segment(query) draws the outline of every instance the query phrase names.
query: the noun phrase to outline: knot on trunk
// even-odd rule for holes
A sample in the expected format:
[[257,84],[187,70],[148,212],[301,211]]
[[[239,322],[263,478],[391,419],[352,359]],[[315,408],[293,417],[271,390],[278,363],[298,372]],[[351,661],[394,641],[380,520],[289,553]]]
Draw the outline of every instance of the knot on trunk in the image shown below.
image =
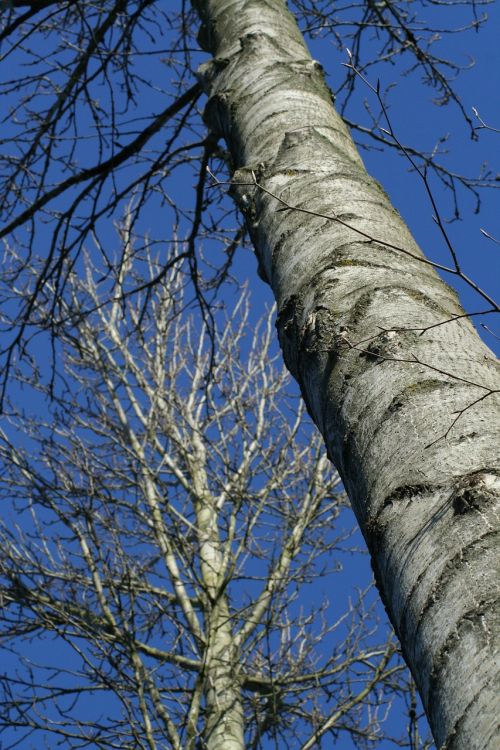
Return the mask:
[[451,497],[452,504],[455,515],[462,515],[470,513],[474,511],[479,512],[484,510],[500,497],[500,477],[495,470],[485,469],[461,478],[458,483],[456,488]]

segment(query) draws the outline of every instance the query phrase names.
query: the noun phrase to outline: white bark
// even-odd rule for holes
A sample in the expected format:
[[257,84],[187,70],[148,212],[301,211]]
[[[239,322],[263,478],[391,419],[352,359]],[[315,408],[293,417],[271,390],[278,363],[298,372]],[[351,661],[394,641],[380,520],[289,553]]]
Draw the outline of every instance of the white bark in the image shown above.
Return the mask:
[[[487,750],[498,746],[496,700],[498,686],[494,639],[499,633],[498,588],[498,556],[494,542],[498,521],[500,482],[498,461],[499,411],[499,383],[497,363],[466,317],[431,328],[422,334],[411,329],[432,326],[462,312],[455,293],[436,276],[380,186],[366,172],[345,125],[335,111],[319,65],[311,59],[296,24],[282,0],[200,0],[196,3],[203,22],[200,41],[215,57],[199,71],[209,97],[206,116],[212,130],[226,139],[233,161],[236,198],[246,214],[263,277],[271,284],[278,304],[278,330],[286,364],[297,379],[310,412],[325,438],[328,452],[342,476],[370,550],[379,589],[420,690],[437,745],[448,750]],[[292,210],[276,211],[282,206],[270,193],[296,207],[336,217],[344,223]],[[481,397],[486,396],[465,411],[445,437],[457,413]],[[252,170],[263,189],[252,186]]]
[[[239,680],[237,652],[233,638],[233,627],[226,594],[224,577],[227,572],[219,534],[216,502],[210,493],[205,469],[207,462],[204,443],[197,432],[197,424],[192,420],[193,440],[193,454],[190,460],[193,480],[193,492],[200,552],[200,565],[204,591],[209,600],[206,605],[207,650],[203,672],[206,720],[204,735],[204,746],[209,750],[244,750],[244,721]],[[193,379],[192,396],[197,386],[202,381],[202,373],[199,369]],[[188,403],[190,412],[194,405]]]

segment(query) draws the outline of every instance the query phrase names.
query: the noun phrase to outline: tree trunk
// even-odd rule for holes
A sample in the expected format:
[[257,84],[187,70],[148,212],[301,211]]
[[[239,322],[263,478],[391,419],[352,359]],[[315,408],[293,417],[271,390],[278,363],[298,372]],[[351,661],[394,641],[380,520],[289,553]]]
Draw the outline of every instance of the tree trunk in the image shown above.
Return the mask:
[[207,655],[204,679],[205,711],[206,717],[203,746],[210,750],[244,750],[244,721],[238,674],[238,664],[233,643],[233,636],[230,624],[231,620],[226,603],[215,605],[210,622],[209,636],[211,640]]
[[220,539],[216,505],[209,491],[209,482],[205,469],[208,463],[205,446],[197,432],[197,426],[193,421],[190,426],[193,431],[190,460],[197,533],[199,547],[201,580],[204,592],[204,613],[206,638],[203,673],[203,692],[205,699],[205,726],[203,734],[203,747],[207,750],[244,750],[244,720],[241,694],[238,653],[234,642],[233,627],[226,590],[226,565]]
[[[437,277],[379,184],[367,174],[344,123],[334,109],[319,65],[311,59],[296,23],[282,0],[198,0],[196,5],[202,21],[200,42],[214,57],[199,72],[209,99],[205,115],[212,130],[227,141],[233,163],[236,199],[246,216],[262,275],[272,287],[278,306],[278,332],[287,366],[297,380],[312,417],[324,436],[328,453],[341,474],[369,548],[380,592],[420,691],[438,748],[459,750],[493,750],[497,727],[494,640],[499,631],[499,610],[495,606],[498,564],[494,541],[500,498],[500,474],[493,455],[500,427],[498,377],[496,361],[467,318],[448,321],[463,312],[453,291]],[[287,209],[273,195],[296,209]]]

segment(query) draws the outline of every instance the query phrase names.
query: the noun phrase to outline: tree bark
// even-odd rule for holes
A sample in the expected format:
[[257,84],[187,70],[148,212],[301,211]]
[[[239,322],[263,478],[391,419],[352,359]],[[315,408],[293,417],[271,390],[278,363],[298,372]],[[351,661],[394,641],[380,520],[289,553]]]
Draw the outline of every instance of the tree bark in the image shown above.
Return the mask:
[[205,726],[202,745],[208,750],[244,750],[244,721],[237,649],[234,642],[233,627],[225,585],[226,567],[218,527],[217,508],[209,490],[209,482],[205,469],[207,462],[205,447],[197,432],[197,425],[192,423],[193,436],[192,441],[191,469],[193,481],[193,491],[200,559],[200,571],[205,597],[206,648],[203,672],[203,691],[205,698]]
[[499,376],[497,363],[467,318],[449,319],[464,313],[453,290],[438,278],[379,184],[367,174],[343,121],[335,111],[319,64],[311,59],[295,21],[282,0],[196,0],[202,22],[200,42],[214,57],[200,69],[200,77],[209,98],[205,116],[212,131],[226,140],[231,155],[235,197],[246,216],[262,275],[273,289],[278,307],[278,332],[286,364],[298,382],[311,415],[324,437],[329,455],[340,472],[367,543],[380,592],[418,686],[438,748],[449,750],[483,750],[497,748],[497,666],[494,642],[499,633],[498,556],[494,542],[500,502],[499,438]]

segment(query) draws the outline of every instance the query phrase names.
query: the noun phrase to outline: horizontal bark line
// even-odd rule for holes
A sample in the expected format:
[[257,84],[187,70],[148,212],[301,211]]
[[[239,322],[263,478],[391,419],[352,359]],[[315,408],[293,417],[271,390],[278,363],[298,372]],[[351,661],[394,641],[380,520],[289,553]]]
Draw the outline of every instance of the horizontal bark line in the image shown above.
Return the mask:
[[[484,728],[480,739],[481,745],[476,745],[477,738],[474,734],[474,728],[478,718],[474,716],[471,723],[470,746],[470,750],[488,750],[491,746],[491,750],[495,750],[498,735],[500,728],[498,719],[495,719],[496,712],[495,707],[497,703],[498,689],[500,685],[497,685],[495,690],[491,692],[491,702],[490,700],[492,718],[488,730],[484,731]],[[462,714],[451,728],[449,733],[439,750],[453,750],[461,747],[461,740],[459,745],[455,744],[461,726],[467,722],[472,711],[477,707],[480,698],[482,698],[485,687],[478,691],[467,705]]]

